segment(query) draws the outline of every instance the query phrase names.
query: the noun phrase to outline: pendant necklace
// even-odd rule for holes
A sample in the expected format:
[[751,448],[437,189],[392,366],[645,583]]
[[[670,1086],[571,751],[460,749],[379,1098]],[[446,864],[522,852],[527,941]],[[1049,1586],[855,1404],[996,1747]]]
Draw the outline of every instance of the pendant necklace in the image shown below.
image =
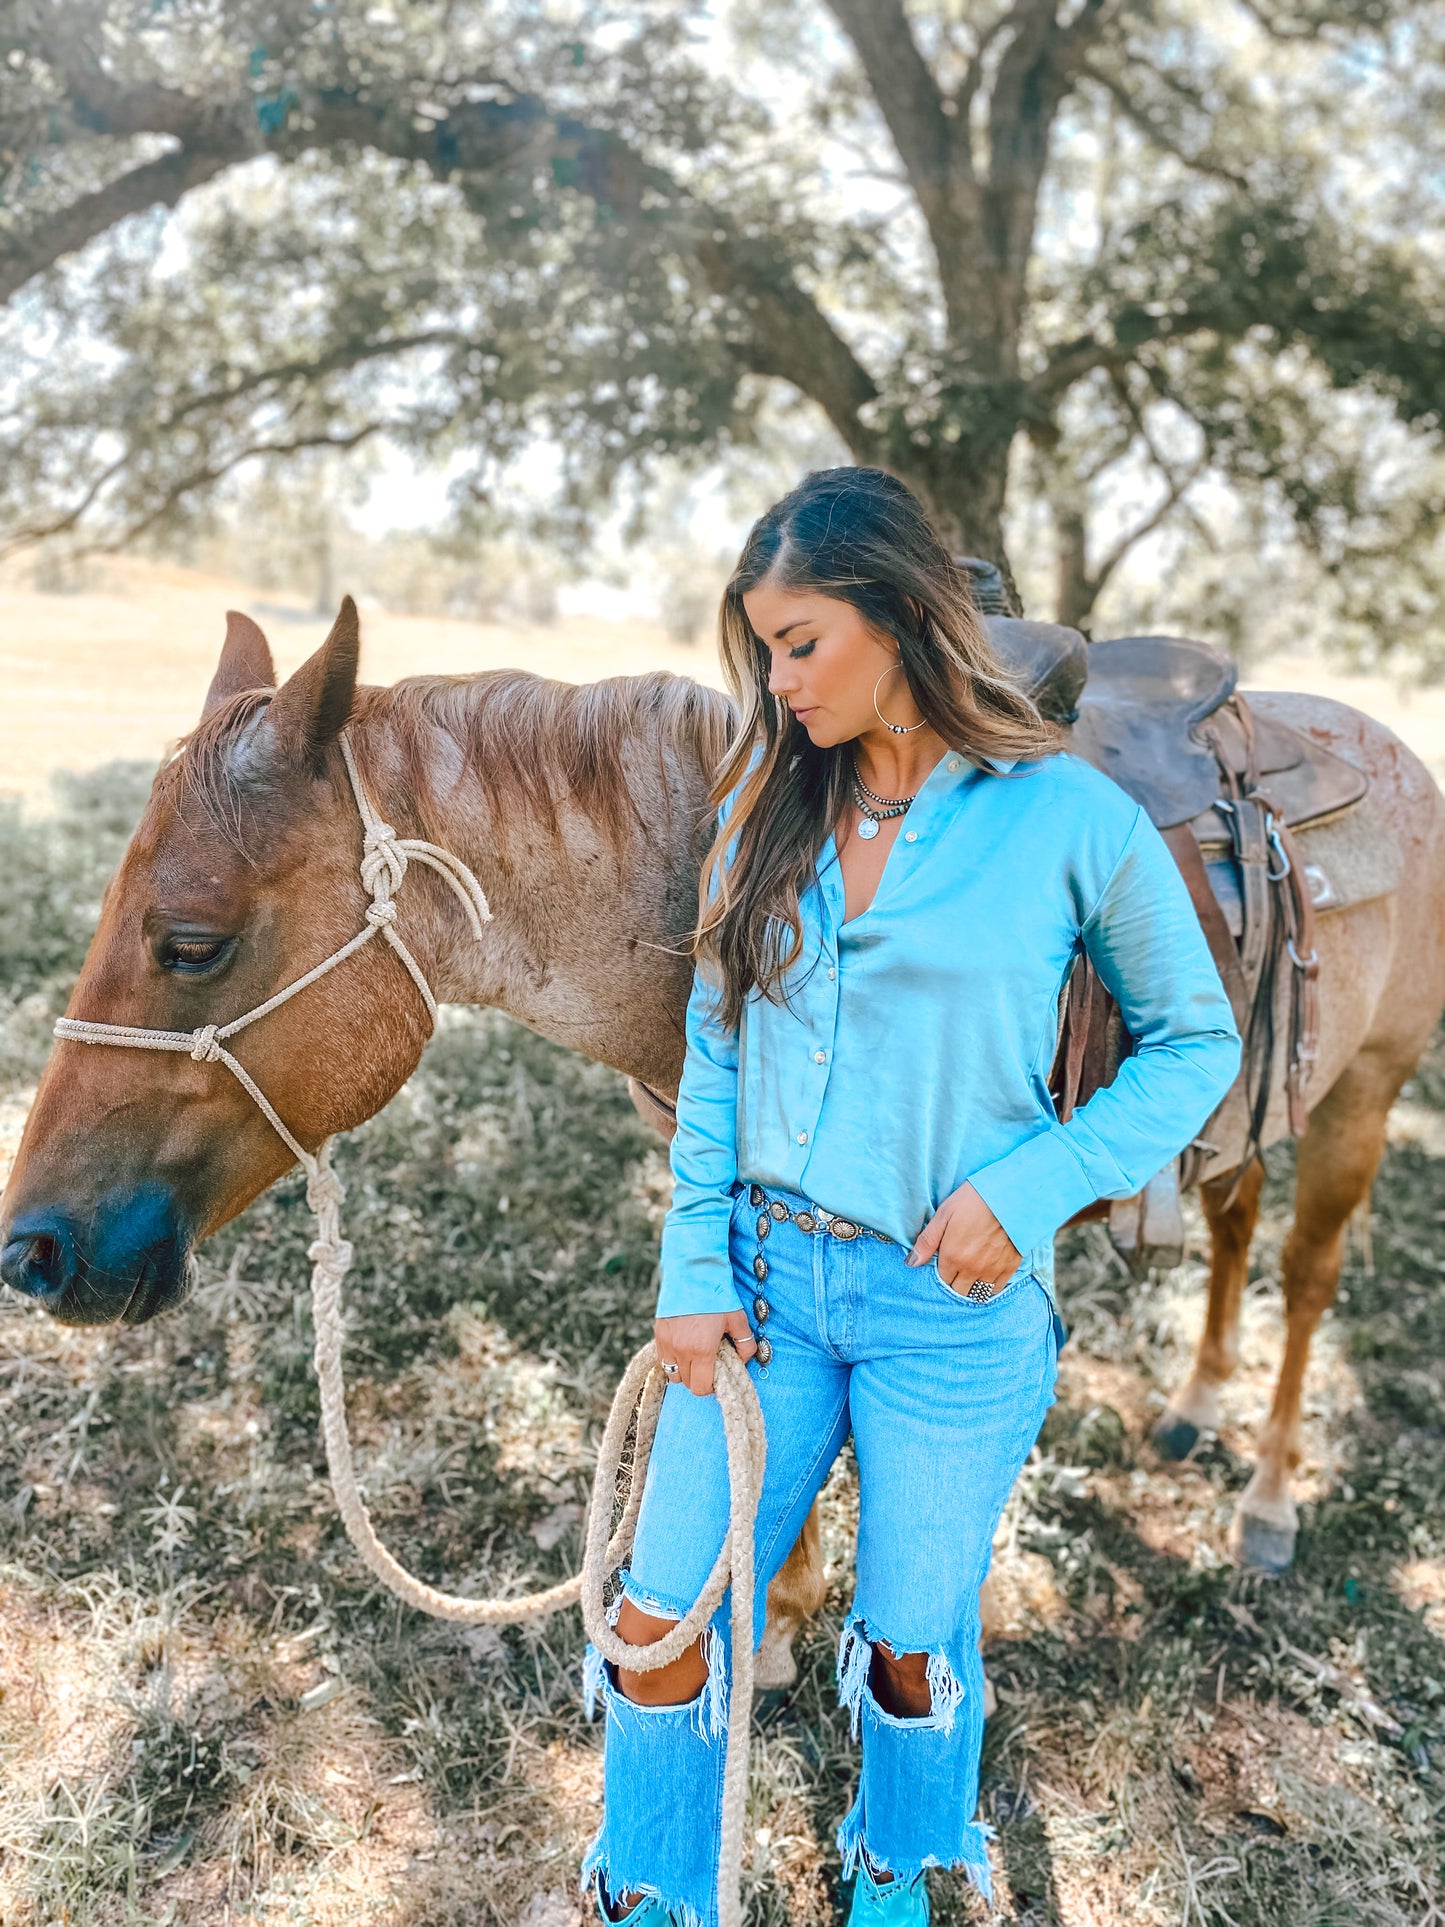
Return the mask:
[[917,795],[901,798],[889,798],[881,796],[867,787],[855,772],[852,777],[853,801],[860,813],[857,834],[861,840],[870,840],[877,836],[880,822],[904,815]]

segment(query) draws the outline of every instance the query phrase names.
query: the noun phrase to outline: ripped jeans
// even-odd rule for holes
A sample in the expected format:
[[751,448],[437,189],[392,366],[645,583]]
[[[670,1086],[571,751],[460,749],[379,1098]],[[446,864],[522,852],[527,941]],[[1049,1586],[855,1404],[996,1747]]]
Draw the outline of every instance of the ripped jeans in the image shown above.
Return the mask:
[[[872,1871],[907,1879],[926,1867],[959,1867],[991,1899],[986,1840],[992,1830],[975,1820],[983,1723],[979,1596],[999,1515],[1053,1398],[1062,1328],[1042,1284],[1024,1271],[984,1301],[968,1300],[942,1282],[936,1263],[909,1269],[904,1247],[865,1233],[849,1240],[769,1214],[772,1200],[808,1210],[802,1194],[743,1184],[735,1194],[729,1235],[735,1285],[755,1331],[772,1345],[767,1365],[750,1364],[766,1424],[768,1457],[756,1528],[756,1644],[764,1631],[767,1586],[789,1552],[843,1443],[852,1432],[859,1478],[857,1581],[838,1656],[839,1695],[863,1744],[857,1795],[836,1836],[847,1876],[865,1853]],[[584,1890],[599,1874],[612,1897],[635,1891],[659,1896],[690,1927],[714,1927],[729,1662],[729,1599],[702,1634],[709,1680],[692,1703],[647,1708],[628,1701],[590,1645],[583,1675],[590,1715],[600,1699],[605,1710],[604,1815],[583,1867]],[[730,1503],[725,1448],[718,1404],[678,1386],[668,1389],[652,1451],[625,1594],[645,1612],[679,1619],[700,1592],[725,1536]],[[894,1717],[876,1701],[868,1679],[874,1640],[898,1655],[927,1652],[931,1711],[921,1718]]]

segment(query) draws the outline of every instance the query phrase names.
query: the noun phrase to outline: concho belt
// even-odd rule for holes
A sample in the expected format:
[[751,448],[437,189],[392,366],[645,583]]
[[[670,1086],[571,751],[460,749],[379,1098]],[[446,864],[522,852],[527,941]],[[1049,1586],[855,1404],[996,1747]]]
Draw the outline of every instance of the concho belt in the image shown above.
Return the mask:
[[754,1183],[749,1186],[749,1202],[755,1208],[766,1207],[759,1215],[756,1228],[758,1239],[763,1240],[770,1234],[771,1222],[791,1221],[810,1236],[823,1230],[845,1242],[860,1236],[871,1236],[883,1242],[895,1242],[885,1234],[873,1228],[828,1212],[817,1206],[796,1211],[780,1198],[770,1198],[762,1186]]
[[882,1232],[828,1212],[817,1206],[796,1210],[780,1198],[770,1198],[762,1185],[751,1183],[748,1189],[749,1204],[759,1212],[755,1224],[757,1248],[752,1264],[759,1289],[753,1301],[758,1366],[765,1370],[773,1357],[773,1345],[762,1330],[772,1310],[763,1292],[770,1269],[762,1247],[775,1223],[790,1221],[809,1236],[827,1232],[845,1242],[861,1236],[871,1236],[882,1242],[895,1242]]

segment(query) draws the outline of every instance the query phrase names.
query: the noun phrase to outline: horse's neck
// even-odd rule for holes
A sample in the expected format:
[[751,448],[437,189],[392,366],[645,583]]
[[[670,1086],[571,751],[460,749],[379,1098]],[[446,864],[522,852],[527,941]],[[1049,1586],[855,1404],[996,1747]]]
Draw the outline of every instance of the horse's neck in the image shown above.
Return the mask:
[[[637,756],[632,791],[644,823],[672,826],[669,834],[632,834],[617,851],[576,806],[558,798],[559,832],[516,799],[507,805],[505,830],[496,822],[455,738],[439,726],[379,713],[367,720],[361,750],[381,813],[393,822],[413,821],[419,833],[469,864],[483,885],[492,913],[477,944],[446,891],[419,890],[404,912],[440,1001],[501,1008],[538,1032],[665,1092],[675,1091],[684,1051],[683,1016],[693,970],[685,943],[696,913],[697,855],[693,825],[706,799],[701,773],[683,773],[691,807],[682,821],[655,754]],[[419,747],[431,777],[431,795],[421,810],[404,800],[405,769]],[[411,738],[402,755],[401,731]]]

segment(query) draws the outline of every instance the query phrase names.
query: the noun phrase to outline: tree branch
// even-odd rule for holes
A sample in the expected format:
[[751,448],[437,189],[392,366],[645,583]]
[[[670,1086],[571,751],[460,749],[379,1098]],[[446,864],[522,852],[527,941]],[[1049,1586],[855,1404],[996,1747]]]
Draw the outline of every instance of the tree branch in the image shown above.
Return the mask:
[[[351,450],[381,431],[385,424],[373,421],[344,436],[322,431],[282,441],[249,443],[222,460],[199,466],[175,481],[149,510],[106,541],[82,544],[80,553],[109,554],[121,552],[160,522],[186,495],[214,485],[243,462],[269,455],[290,455],[317,448]],[[0,560],[25,547],[74,527],[102,485],[126,464],[129,454],[111,466],[87,494],[85,503],[45,527],[20,528],[7,537],[0,538]]]
[[1108,92],[1125,117],[1151,142],[1195,172],[1225,181],[1246,194],[1251,191],[1248,179],[1221,162],[1190,153],[1160,124],[1152,119],[1119,81],[1087,62],[1080,69],[1084,75]]
[[950,119],[943,95],[914,38],[900,0],[826,0],[854,48],[919,203],[934,248],[946,312],[955,328],[966,315],[980,236],[980,213],[966,114]]
[[173,207],[190,191],[245,157],[244,150],[194,151],[183,147],[118,176],[102,188],[79,198],[68,207],[51,213],[24,232],[0,238],[0,306],[11,298],[20,288],[68,254],[73,253],[127,217],[155,206]]
[[1201,454],[1186,474],[1172,475],[1167,467],[1159,463],[1168,487],[1165,497],[1143,520],[1119,538],[1091,573],[1090,579],[1095,599],[1132,548],[1155,530],[1176,506],[1208,466],[1208,451]]
[[984,229],[998,281],[994,298],[998,314],[997,329],[1004,338],[1016,341],[1023,309],[1025,276],[1032,248],[1039,192],[1047,162],[1052,128],[1059,106],[1075,81],[1087,51],[1102,33],[1122,0],[1085,0],[1068,26],[1059,25],[1056,0],[1017,0],[1004,20],[1011,39],[1000,60],[989,102],[989,169],[984,201]]
[[878,440],[861,420],[860,411],[879,396],[875,381],[805,290],[772,262],[750,260],[753,249],[721,224],[698,240],[698,259],[714,291],[739,301],[749,320],[748,338],[735,344],[735,352],[751,373],[787,380],[820,406],[851,451],[860,461],[877,458]]

